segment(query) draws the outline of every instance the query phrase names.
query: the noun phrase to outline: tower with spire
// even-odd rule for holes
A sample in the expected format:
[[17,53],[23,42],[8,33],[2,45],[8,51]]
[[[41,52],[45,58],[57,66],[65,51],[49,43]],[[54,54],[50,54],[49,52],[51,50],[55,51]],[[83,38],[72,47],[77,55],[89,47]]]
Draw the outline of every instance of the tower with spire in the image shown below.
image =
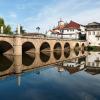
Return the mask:
[[61,17],[60,20],[58,22],[58,26],[64,26],[65,23],[64,22]]

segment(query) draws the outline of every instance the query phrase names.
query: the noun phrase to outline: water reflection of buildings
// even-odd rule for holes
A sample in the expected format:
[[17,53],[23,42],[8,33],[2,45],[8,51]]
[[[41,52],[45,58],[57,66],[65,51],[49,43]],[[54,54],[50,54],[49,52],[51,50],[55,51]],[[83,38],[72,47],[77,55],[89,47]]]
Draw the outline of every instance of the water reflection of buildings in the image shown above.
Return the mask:
[[89,52],[91,53],[87,56],[86,63],[87,69],[85,71],[93,75],[100,74],[100,52]]
[[84,56],[80,57],[76,57],[76,58],[61,62],[60,62],[56,64],[58,67],[58,72],[68,71],[71,75],[72,74],[78,72],[82,70],[86,71],[88,73],[93,75],[100,74],[100,53],[98,52],[92,52],[86,57]]
[[64,51],[66,52],[60,51],[55,52],[57,53],[53,52],[41,52],[39,56],[39,54],[23,54],[23,56],[7,56],[9,55],[5,56],[1,55],[0,58],[0,78],[5,78],[7,75],[7,77],[11,75],[12,74],[18,74],[16,75],[18,84],[20,87],[21,78],[21,74],[19,73],[30,71],[32,71],[39,75],[41,72],[41,71],[45,70],[49,68],[48,65],[54,64],[58,62],[66,60],[71,59],[82,56],[83,54],[83,56],[87,54],[87,53],[82,54],[81,51],[77,57],[74,51]]
[[71,74],[75,73],[82,70],[86,67],[85,64],[86,60],[86,56],[81,56],[83,57],[79,57],[65,61],[58,63],[56,64],[60,67],[58,67],[58,72],[67,71]]

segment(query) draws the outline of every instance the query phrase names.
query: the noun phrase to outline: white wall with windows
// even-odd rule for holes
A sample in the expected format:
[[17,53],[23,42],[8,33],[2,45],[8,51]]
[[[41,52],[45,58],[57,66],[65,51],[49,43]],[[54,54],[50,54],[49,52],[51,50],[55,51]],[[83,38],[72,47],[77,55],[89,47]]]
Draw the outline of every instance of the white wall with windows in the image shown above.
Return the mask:
[[86,58],[86,64],[87,66],[96,67],[100,67],[100,61],[99,63],[100,59],[100,55],[99,52],[90,52],[90,56],[89,54]]
[[88,42],[90,46],[100,46],[100,31],[87,31],[86,35],[87,39]]

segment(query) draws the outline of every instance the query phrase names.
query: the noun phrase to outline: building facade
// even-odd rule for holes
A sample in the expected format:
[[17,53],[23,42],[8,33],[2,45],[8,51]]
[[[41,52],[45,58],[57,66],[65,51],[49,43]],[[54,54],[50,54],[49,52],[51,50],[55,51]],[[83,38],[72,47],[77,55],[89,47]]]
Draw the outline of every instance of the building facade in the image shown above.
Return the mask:
[[89,46],[100,46],[100,23],[95,22],[91,22],[93,23],[88,23],[90,24],[86,25],[86,37],[87,41],[89,44]]
[[61,20],[58,22],[58,26],[54,28],[47,33],[47,36],[56,37],[61,38],[74,39],[81,39],[79,38],[83,35],[85,35],[85,26],[84,26],[73,21],[71,21],[68,23],[63,23],[65,22]]

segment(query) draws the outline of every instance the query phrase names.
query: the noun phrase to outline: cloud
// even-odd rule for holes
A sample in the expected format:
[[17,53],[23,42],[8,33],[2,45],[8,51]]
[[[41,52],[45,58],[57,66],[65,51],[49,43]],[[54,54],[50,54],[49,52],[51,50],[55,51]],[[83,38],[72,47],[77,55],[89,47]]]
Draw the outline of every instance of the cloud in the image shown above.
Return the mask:
[[[90,5],[90,1],[94,1],[92,0],[85,0],[81,2],[80,0],[66,0],[68,1],[64,0],[61,1],[57,0],[59,1],[55,4],[51,5],[47,5],[42,8],[41,9],[39,13],[35,16],[30,16],[25,19],[24,22],[28,24],[25,24],[28,31],[33,30],[35,31],[35,27],[40,26],[41,28],[41,32],[45,32],[45,31],[50,29],[51,28],[55,25],[57,25],[57,23],[60,18],[64,19],[65,22],[71,20],[77,21],[78,22],[82,24],[87,24],[89,22],[96,21],[100,21],[100,14],[98,13],[100,10],[100,8],[97,7],[97,8],[92,7],[92,10],[90,6],[90,8],[88,8],[89,3]],[[91,3],[92,4],[91,5],[95,6],[97,5],[97,2],[95,2],[96,4]],[[80,10],[83,6],[84,9]]]
[[97,9],[87,10],[78,14],[74,16],[72,16],[72,19],[77,21],[83,24],[87,24],[87,23],[95,21],[100,22],[100,13],[98,13],[100,10],[100,8],[95,8]]
[[[99,15],[100,7],[100,1],[98,0],[96,0],[94,3],[94,0],[51,0],[50,2],[48,1],[43,0],[43,2],[39,2],[42,0],[31,0],[27,2],[27,0],[22,0],[24,1],[16,1],[16,5],[15,3],[11,4],[15,7],[12,12],[12,8],[8,8],[9,16],[6,15],[8,14],[6,10],[4,10],[5,14],[2,12],[4,11],[0,12],[4,14],[8,24],[9,21],[9,25],[11,23],[12,26],[13,27],[18,24],[21,24],[26,30],[27,31],[36,31],[35,27],[39,26],[41,29],[40,31],[44,33],[45,33],[46,30],[52,29],[52,27],[57,25],[58,20],[61,18],[66,22],[66,21],[73,20],[78,22],[82,24],[87,24],[88,22],[97,21],[99,22],[100,20],[100,13]],[[12,24],[16,24],[14,25],[12,25]]]

